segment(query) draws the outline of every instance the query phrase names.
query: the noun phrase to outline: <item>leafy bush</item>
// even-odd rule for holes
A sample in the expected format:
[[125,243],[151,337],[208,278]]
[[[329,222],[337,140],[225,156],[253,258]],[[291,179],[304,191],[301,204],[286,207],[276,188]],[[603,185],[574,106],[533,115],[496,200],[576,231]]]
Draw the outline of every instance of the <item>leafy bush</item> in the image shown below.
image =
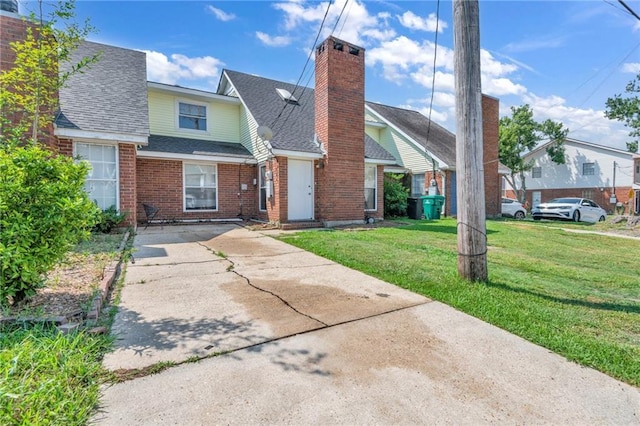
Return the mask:
[[409,189],[404,187],[401,181],[404,175],[398,174],[386,174],[384,182],[384,210],[386,215],[390,217],[405,216],[407,208],[407,200]]
[[69,157],[56,155],[34,143],[18,144],[15,140],[0,140],[0,306],[18,302],[31,295],[42,285],[44,276],[65,254],[73,245],[89,235],[88,231],[94,225],[97,209],[88,197],[83,187],[88,168],[86,164],[77,164]]
[[92,232],[98,233],[102,233],[106,234],[110,233],[117,227],[125,221],[127,214],[118,212],[115,206],[112,206],[98,214],[97,222],[92,229]]

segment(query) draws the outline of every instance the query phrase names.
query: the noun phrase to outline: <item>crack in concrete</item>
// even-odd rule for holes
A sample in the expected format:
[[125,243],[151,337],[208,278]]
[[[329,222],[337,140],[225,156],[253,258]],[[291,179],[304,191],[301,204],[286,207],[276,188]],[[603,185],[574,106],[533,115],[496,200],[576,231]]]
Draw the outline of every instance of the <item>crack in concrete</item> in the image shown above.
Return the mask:
[[[111,373],[118,373],[113,375],[119,379],[112,383],[120,383],[145,377],[153,374],[157,374],[167,369],[190,363],[195,363],[204,360],[224,355],[227,355],[253,348],[287,339],[294,336],[309,334],[310,333],[360,321],[370,319],[432,303],[435,301],[429,299],[427,301],[397,308],[390,310],[366,316],[343,321],[333,324],[328,324],[315,320],[324,325],[318,327],[265,340],[236,348],[204,355],[200,356],[193,356],[181,361],[164,361],[142,368],[120,369]],[[263,289],[257,288],[258,290],[272,293]],[[162,366],[160,370],[156,369],[158,365]],[[245,279],[242,275],[236,274]],[[294,311],[298,311],[291,307]]]
[[235,274],[247,282],[248,285],[257,290],[271,295],[281,301],[285,305],[292,310],[298,314],[306,317],[321,324],[325,327],[329,325],[322,321],[312,316],[300,311],[293,306],[281,296],[269,290],[260,287],[251,282],[251,280],[234,269],[235,265],[233,261],[229,259],[227,259],[231,265],[229,271]]
[[[197,243],[211,252],[215,255],[222,257],[225,260],[230,263],[230,267],[227,268],[227,272],[231,272],[246,281],[248,285],[257,290],[271,295],[279,300],[286,306],[298,314],[306,317],[323,325],[324,326],[328,326],[326,323],[305,313],[300,311],[293,306],[287,301],[279,295],[269,290],[260,287],[251,282],[251,280],[247,277],[235,270],[235,262],[226,255],[222,256],[214,249],[205,245],[198,241]],[[252,256],[245,256],[248,257],[254,257]]]

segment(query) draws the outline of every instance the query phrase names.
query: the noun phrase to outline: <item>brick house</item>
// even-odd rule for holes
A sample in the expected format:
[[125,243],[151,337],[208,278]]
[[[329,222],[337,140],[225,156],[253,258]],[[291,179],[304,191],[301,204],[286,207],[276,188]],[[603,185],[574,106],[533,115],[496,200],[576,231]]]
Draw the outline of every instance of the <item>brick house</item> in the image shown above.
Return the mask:
[[[627,213],[630,205],[636,214],[640,212],[638,206],[638,197],[640,190],[640,162],[633,153],[593,143],[567,138],[564,143],[566,163],[561,165],[553,163],[546,152],[546,148],[550,142],[540,145],[524,156],[524,160],[532,162],[534,168],[524,173],[527,192],[526,197],[528,204],[533,206],[556,197],[581,197],[591,199],[610,213],[614,212],[619,202]],[[509,195],[514,195],[514,191],[509,191]]]
[[[455,136],[417,112],[366,102],[364,91],[364,49],[331,36],[316,48],[315,89],[301,88],[287,83],[224,69],[216,91],[211,92],[146,81],[145,53],[86,41],[75,54],[77,59],[101,51],[101,59],[84,73],[75,75],[60,93],[60,111],[55,120],[56,145],[61,153],[83,157],[93,167],[85,188],[102,209],[114,205],[121,211],[129,213],[130,225],[145,221],[143,203],[159,207],[161,218],[185,222],[255,219],[287,226],[309,223],[325,226],[361,222],[367,218],[383,219],[383,181],[385,172],[402,172],[411,177],[415,190],[423,193],[434,173],[440,190],[446,197],[445,214],[455,214]],[[500,210],[500,181],[497,156],[498,100],[483,97],[485,153],[485,180],[488,216],[497,216]]]

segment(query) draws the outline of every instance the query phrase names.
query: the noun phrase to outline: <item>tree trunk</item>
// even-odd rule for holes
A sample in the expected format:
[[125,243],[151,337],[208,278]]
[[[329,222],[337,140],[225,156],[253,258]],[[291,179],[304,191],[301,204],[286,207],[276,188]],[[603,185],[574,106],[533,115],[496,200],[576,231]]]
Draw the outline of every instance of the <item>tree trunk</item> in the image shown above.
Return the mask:
[[483,144],[481,98],[479,21],[479,8],[477,0],[454,0],[453,5],[454,37],[454,66],[457,128],[456,133],[456,169],[458,224],[457,232],[458,238],[458,272],[461,277],[473,281],[488,281],[487,261],[486,220],[483,157]]

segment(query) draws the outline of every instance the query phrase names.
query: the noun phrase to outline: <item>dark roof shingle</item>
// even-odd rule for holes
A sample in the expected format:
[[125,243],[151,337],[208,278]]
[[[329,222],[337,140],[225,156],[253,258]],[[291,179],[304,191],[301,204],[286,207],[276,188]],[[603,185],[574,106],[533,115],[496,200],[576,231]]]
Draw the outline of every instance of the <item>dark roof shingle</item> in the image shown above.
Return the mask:
[[234,143],[211,141],[159,135],[150,135],[148,141],[148,145],[141,148],[140,151],[145,152],[159,152],[198,155],[214,155],[247,158],[253,158],[250,152],[240,144]]
[[70,62],[60,64],[61,71],[69,71],[71,65],[78,63],[83,57],[90,57],[101,51],[99,60],[87,68],[84,72],[72,74],[65,87],[60,90],[60,111],[56,118],[56,125],[61,128],[69,128],[87,131],[108,132],[146,137],[149,133],[149,124],[146,71],[146,55],[142,52],[85,41],[74,51]]
[[[270,142],[275,149],[316,153],[321,155],[321,150],[314,141],[315,129],[315,116],[314,89],[299,87],[292,84],[229,70],[224,71],[258,124],[272,127],[273,137]],[[365,147],[365,158],[389,161],[395,161],[394,157],[368,135],[363,135]],[[281,98],[275,89],[285,89],[295,96],[297,103],[287,103]]]
[[[456,155],[456,140],[455,135],[447,130],[443,127],[430,120],[419,112],[370,102],[365,102],[368,106],[409,136],[417,143],[422,146],[446,164],[450,166],[455,165]],[[429,136],[427,141],[427,132]]]

